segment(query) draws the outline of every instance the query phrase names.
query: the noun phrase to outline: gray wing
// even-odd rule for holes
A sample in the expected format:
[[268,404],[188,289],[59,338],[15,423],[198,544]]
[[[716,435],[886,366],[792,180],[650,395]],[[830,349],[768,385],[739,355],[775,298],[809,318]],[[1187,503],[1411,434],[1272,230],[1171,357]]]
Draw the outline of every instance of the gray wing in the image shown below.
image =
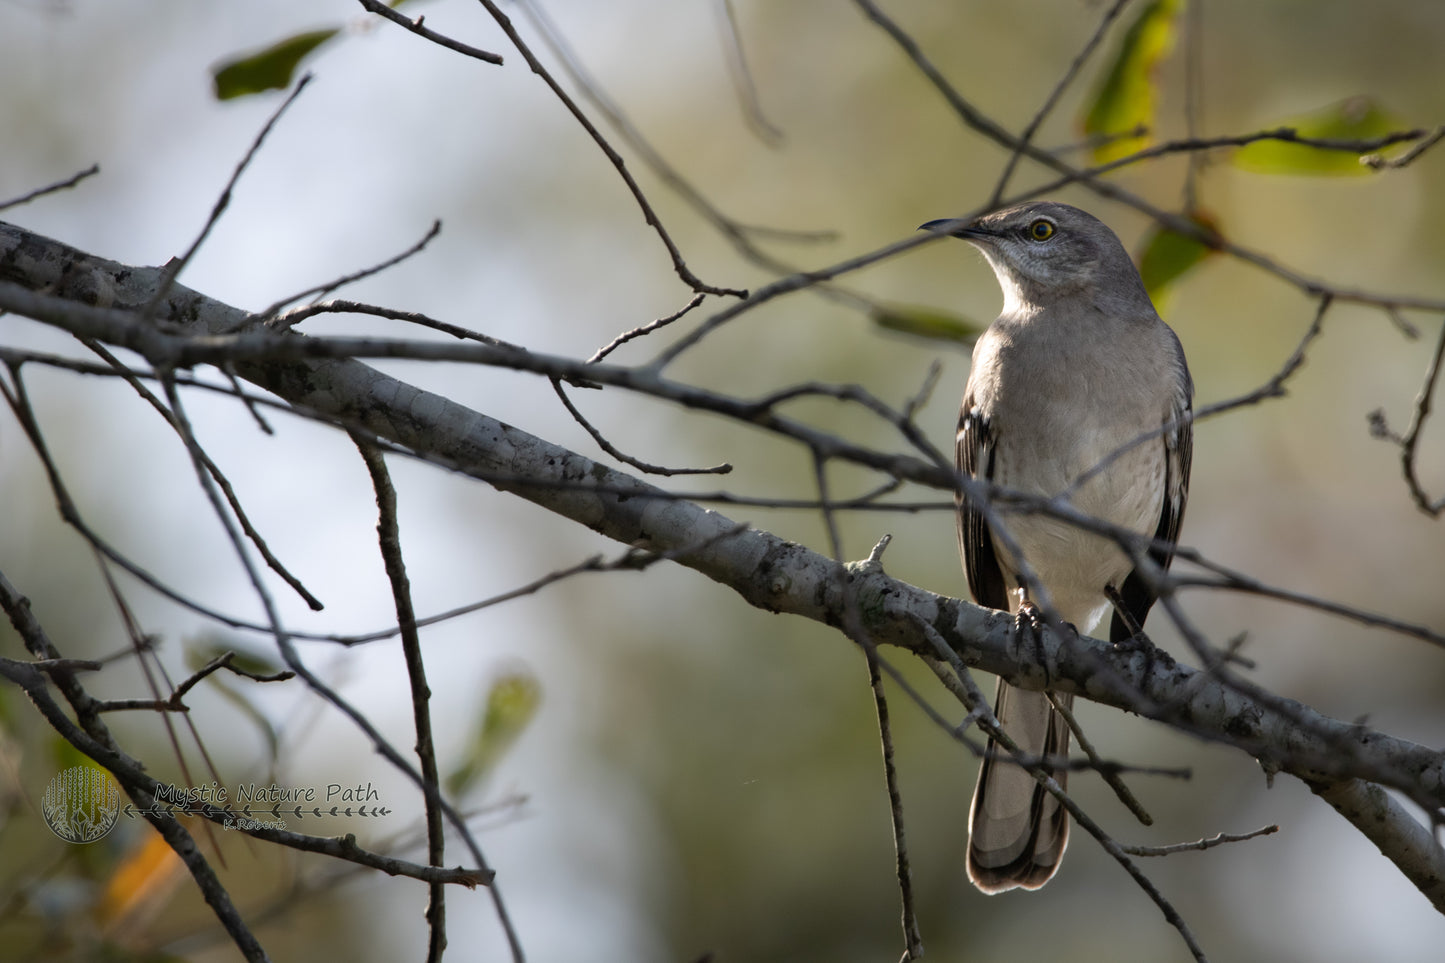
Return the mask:
[[[990,531],[981,513],[960,492],[956,495],[958,536],[969,588],[978,605],[1008,611],[1007,592]],[[994,443],[989,419],[975,406],[971,391],[963,399],[956,436],[956,465],[963,474],[982,480],[991,481],[993,477]]]
[[[1172,425],[1155,444],[1165,445],[1165,476],[1160,518],[1153,537],[1162,544],[1150,549],[1150,557],[1163,570],[1167,570],[1172,561],[1187,501],[1192,457],[1192,383],[1176,337],[1175,342],[1181,377],[1178,391],[1166,423]],[[1142,627],[1157,595],[1137,571],[1130,572],[1120,590],[1122,601],[1136,625]],[[1111,621],[1110,642],[1118,642],[1129,639],[1132,635],[1124,618],[1116,610]]]
[[[967,873],[981,891],[994,894],[1018,887],[1037,890],[1055,874],[1068,840],[1068,813],[1021,768],[1006,763],[994,764],[1007,753],[989,738],[970,811]],[[1066,756],[1070,731],[1042,693],[1017,690],[1000,677],[994,706],[1001,723],[1026,755]],[[982,515],[965,497],[957,496],[958,535],[970,590],[978,604],[1005,611],[1009,608],[1006,587],[990,531]],[[995,442],[991,421],[975,404],[971,393],[965,394],[956,437],[956,464],[963,473],[980,480],[993,481]],[[1054,773],[1061,787],[1066,784],[1067,772]]]

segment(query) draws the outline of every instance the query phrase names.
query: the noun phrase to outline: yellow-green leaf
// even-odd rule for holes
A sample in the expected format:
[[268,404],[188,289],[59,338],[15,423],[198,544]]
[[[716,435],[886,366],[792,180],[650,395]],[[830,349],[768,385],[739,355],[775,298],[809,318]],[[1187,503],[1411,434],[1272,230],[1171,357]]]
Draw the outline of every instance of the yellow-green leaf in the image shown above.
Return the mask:
[[1141,128],[1153,129],[1156,103],[1157,67],[1173,48],[1177,34],[1177,21],[1185,0],[1155,0],[1144,7],[1126,33],[1113,63],[1089,101],[1083,120],[1085,136],[1110,138],[1093,150],[1095,163],[1107,163],[1147,146],[1148,136],[1122,136]]
[[[1312,112],[1284,119],[1265,126],[1266,130],[1285,128],[1304,138],[1350,141],[1374,139],[1409,126],[1367,96],[1356,96]],[[1326,149],[1282,141],[1265,140],[1249,144],[1235,151],[1232,162],[1240,168],[1259,173],[1306,175],[1360,175],[1372,173],[1372,168],[1360,162],[1361,153]]]
[[[1156,225],[1145,236],[1139,257],[1139,270],[1147,291],[1157,306],[1162,307],[1172,285],[1182,276],[1216,253],[1215,248],[1192,237]],[[1208,212],[1196,211],[1189,215],[1191,221],[1212,234],[1217,232],[1217,222]]]
[[218,65],[213,68],[215,98],[223,101],[275,89],[284,89],[290,86],[294,73],[301,60],[340,32],[337,27],[301,33],[282,40],[264,49]]
[[967,344],[972,342],[988,327],[965,317],[931,308],[908,305],[891,305],[875,304],[869,313],[871,320],[880,327],[928,339]]
[[470,747],[463,762],[446,777],[446,788],[451,795],[460,796],[491,771],[532,719],[540,702],[540,686],[535,677],[525,671],[515,670],[499,676],[489,690],[485,706],[472,738]]

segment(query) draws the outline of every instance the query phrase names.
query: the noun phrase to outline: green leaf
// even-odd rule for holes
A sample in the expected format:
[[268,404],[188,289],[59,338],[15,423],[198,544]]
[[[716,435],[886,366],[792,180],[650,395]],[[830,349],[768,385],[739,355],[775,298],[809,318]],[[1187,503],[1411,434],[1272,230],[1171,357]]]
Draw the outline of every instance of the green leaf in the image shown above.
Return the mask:
[[[1277,128],[1292,129],[1297,136],[1315,139],[1350,140],[1369,140],[1407,127],[1398,117],[1382,108],[1369,96],[1356,96],[1312,112],[1287,118],[1266,126],[1267,131]],[[1368,175],[1374,170],[1360,161],[1361,153],[1325,149],[1281,141],[1263,140],[1241,147],[1233,154],[1233,163],[1240,168],[1259,173],[1302,175]]]
[[1145,6],[1127,32],[1111,67],[1091,99],[1083,120],[1083,130],[1086,136],[1112,138],[1093,150],[1095,163],[1103,164],[1127,155],[1147,145],[1148,135],[1122,136],[1141,128],[1150,129],[1154,126],[1157,67],[1173,48],[1177,34],[1177,21],[1185,0],[1155,0]]
[[294,73],[301,60],[340,32],[338,27],[301,33],[282,40],[260,51],[220,64],[213,68],[215,98],[223,101],[290,86]]
[[466,758],[445,780],[447,792],[459,797],[491,771],[532,719],[540,702],[540,685],[533,676],[523,670],[515,670],[499,676],[491,686],[482,715],[474,732]]
[[[1139,257],[1139,270],[1147,291],[1157,306],[1162,306],[1168,295],[1170,287],[1182,276],[1216,253],[1216,249],[1205,243],[1156,224],[1145,236]],[[1188,215],[1193,222],[1211,233],[1217,233],[1217,222],[1209,212],[1198,210]]]
[[891,305],[875,304],[869,312],[870,319],[876,324],[883,328],[933,340],[970,344],[988,327],[965,317],[931,308],[908,305]]

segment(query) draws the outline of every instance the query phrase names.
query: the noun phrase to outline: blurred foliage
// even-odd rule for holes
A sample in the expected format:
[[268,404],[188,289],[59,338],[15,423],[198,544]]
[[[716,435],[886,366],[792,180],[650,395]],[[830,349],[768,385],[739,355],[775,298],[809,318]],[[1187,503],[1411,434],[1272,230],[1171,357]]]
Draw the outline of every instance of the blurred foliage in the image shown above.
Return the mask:
[[532,674],[518,669],[501,675],[489,687],[483,710],[474,729],[462,762],[444,778],[445,789],[453,796],[460,796],[475,786],[494,769],[498,761],[514,743],[534,717],[541,700],[540,685]]
[[[290,35],[259,50],[231,57],[212,68],[213,94],[217,100],[224,101],[289,87],[299,65],[322,46],[343,33],[344,27],[338,26],[300,32]],[[390,0],[386,6],[396,9],[410,0]]]
[[986,324],[934,307],[892,304],[874,304],[869,311],[870,319],[881,328],[930,340],[967,344],[971,344],[986,328]]
[[[1183,275],[1217,253],[1216,249],[1198,240],[1155,224],[1147,230],[1141,243],[1137,261],[1141,277],[1150,296],[1160,310],[1164,310],[1172,285]],[[1218,224],[1209,212],[1197,210],[1189,215],[1190,220],[1211,234],[1218,232]]]
[[[137,834],[104,883],[95,913],[98,922],[104,929],[130,926],[153,916],[162,909],[174,890],[186,877],[186,868],[177,854],[159,833],[154,830]],[[192,830],[196,829],[195,820],[186,820]]]
[[[231,663],[243,671],[262,676],[272,676],[281,672],[284,666],[281,660],[264,655],[234,637],[206,631],[186,641],[184,648],[186,668],[193,673],[217,658],[228,654],[232,655]],[[201,683],[241,712],[251,723],[264,740],[270,767],[275,767],[280,751],[280,736],[274,723],[257,704],[258,690],[251,684],[235,685],[225,669],[213,673]]]
[[278,658],[256,651],[254,647],[235,638],[215,633],[204,633],[188,640],[184,648],[186,666],[192,672],[196,672],[214,660],[229,655],[231,665],[240,670],[254,675],[273,676],[285,670],[285,664]]
[[[1106,139],[1092,151],[1095,162],[1103,165],[1147,146],[1157,125],[1156,106],[1159,99],[1157,79],[1160,64],[1173,50],[1178,35],[1178,20],[1186,0],[1151,0],[1139,12],[1125,34],[1115,57],[1089,101],[1081,124],[1086,136]],[[1152,132],[1142,137],[1124,136],[1140,128]]]
[[223,101],[276,89],[284,89],[290,86],[295,72],[301,61],[340,32],[338,27],[305,32],[287,38],[267,48],[218,65],[213,71],[214,94],[217,100]]
[[[1307,113],[1285,118],[1263,125],[1265,130],[1288,129],[1300,137],[1319,140],[1367,140],[1410,127],[1401,117],[1379,105],[1371,96],[1355,96]],[[1233,162],[1240,168],[1257,173],[1296,175],[1368,176],[1374,173],[1372,168],[1361,162],[1361,152],[1316,149],[1306,145],[1274,140],[1261,140],[1234,151]]]

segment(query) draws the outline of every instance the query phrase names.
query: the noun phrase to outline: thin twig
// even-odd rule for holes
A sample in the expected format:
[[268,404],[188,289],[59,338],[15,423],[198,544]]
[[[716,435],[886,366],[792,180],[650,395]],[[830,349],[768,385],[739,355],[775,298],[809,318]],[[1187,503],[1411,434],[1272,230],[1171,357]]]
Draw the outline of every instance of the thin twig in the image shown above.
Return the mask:
[[1435,350],[1428,365],[1423,383],[1415,401],[1410,423],[1404,435],[1399,436],[1390,431],[1382,411],[1375,411],[1370,417],[1372,434],[1394,441],[1401,449],[1402,472],[1413,501],[1422,512],[1435,519],[1445,512],[1445,496],[1433,501],[1418,476],[1417,453],[1422,430],[1433,409],[1433,396],[1436,389],[1445,356],[1445,323],[1442,323]]
[[[207,470],[219,485],[236,519],[269,568],[284,580],[306,603],[313,611],[321,611],[325,606],[274,554],[265,540],[250,519],[228,478],[210,456],[202,450],[201,455]],[[142,383],[138,374],[122,364],[104,345],[94,339],[82,338],[82,343],[109,365],[159,414],[174,431],[179,431],[170,410]],[[234,375],[227,375],[232,379],[234,392],[250,408],[245,395],[234,382]],[[269,428],[257,412],[256,418],[269,432]]]
[[284,670],[274,673],[258,673],[234,664],[236,652],[228,651],[215,657],[175,687],[171,699],[178,701],[192,688],[209,675],[223,668],[235,674],[258,682],[265,683],[286,681],[294,677],[294,673],[288,670]]
[[45,195],[72,188],[82,181],[99,173],[100,167],[98,163],[65,179],[31,191],[25,194],[10,200],[0,202],[0,212],[12,207],[20,206]]
[[422,313],[394,309],[346,299],[332,299],[327,301],[313,302],[284,312],[267,321],[267,327],[274,331],[287,331],[307,318],[326,313],[355,313],[402,321],[445,333],[459,340],[474,341],[484,344],[521,351],[521,346],[453,324],[434,319]]
[[339,288],[377,274],[410,258],[424,250],[432,240],[440,234],[442,225],[441,219],[436,219],[421,239],[402,252],[374,265],[340,277],[321,285],[317,285],[277,301],[259,313],[255,318],[263,320],[272,318],[287,304],[314,296],[323,297]]
[[1419,339],[1420,334],[1419,330],[1414,324],[1410,322],[1395,305],[1383,305],[1383,311],[1394,326],[1406,337],[1411,340]]
[[[182,700],[189,690],[205,678],[219,669],[224,668],[238,675],[263,683],[286,681],[294,677],[295,673],[288,670],[270,674],[257,673],[233,664],[236,652],[228,651],[212,659],[174,688],[170,696],[164,699],[103,701],[97,704],[97,712],[143,709],[166,712],[188,712],[189,708]],[[37,667],[43,667],[45,663],[31,663]],[[96,669],[101,667],[99,663],[94,663]],[[76,660],[61,660],[69,663]]]
[[261,413],[255,401],[244,389],[232,366],[224,365],[219,369],[226,378],[231,390],[231,394],[239,400],[264,434],[274,436],[275,432]]
[[100,700],[96,706],[96,711],[101,712],[144,710],[166,713],[171,712],[188,713],[191,707],[179,702],[175,702],[170,699],[125,699],[123,700]]
[[[860,646],[865,655],[878,723],[896,855],[896,873],[901,899],[902,926],[905,943],[904,961],[919,960],[924,953],[914,900],[904,824],[903,803],[899,787],[886,697],[879,672],[880,656],[863,626],[856,595],[849,588],[841,537],[833,513],[824,508],[823,515],[835,564],[835,576],[845,595],[844,631]],[[828,503],[829,497],[825,457],[813,451],[814,478],[821,502]],[[890,539],[885,538],[875,545],[865,564],[881,567],[881,556]]]
[[104,663],[100,660],[92,660],[65,658],[50,658],[37,660],[26,663],[36,670],[48,673],[58,672],[70,674],[79,671],[101,671],[104,667]]
[[1190,842],[1158,846],[1124,846],[1122,850],[1131,855],[1145,857],[1166,856],[1189,851],[1203,851],[1225,844],[1245,841],[1278,832],[1280,828],[1277,824],[1272,824],[1248,833],[1240,834],[1227,834],[1222,832],[1214,836]]
[[511,21],[492,0],[479,0],[526,60],[530,69],[539,76],[583,128],[607,158],[624,182],[643,214],[646,223],[653,228],[669,254],[675,272],[681,280],[696,292],[743,298],[747,296],[746,290],[718,287],[704,283],[688,268],[678,248],[619,154],[534,54],[518,33]]
[[1388,159],[1379,154],[1368,155],[1361,158],[1361,162],[1377,170],[1403,168],[1416,160],[1427,151],[1445,138],[1445,124],[1436,129],[1408,151],[1396,159]]
[[1042,124],[1102,40],[1107,31],[1129,0],[1116,0],[1107,10],[1094,31],[1019,136],[1018,141],[997,181],[988,204],[990,208],[997,206],[1019,162]]
[[1132,128],[1113,132],[1103,132],[1090,135],[1049,148],[1048,153],[1061,158],[1069,154],[1095,150],[1114,143],[1124,141],[1140,140],[1149,136],[1152,128],[1145,124],[1139,124]]
[[413,20],[399,13],[379,0],[359,0],[362,6],[368,11],[383,17],[428,40],[443,47],[484,62],[499,66],[503,64],[503,56],[476,48],[436,32],[424,26],[424,17],[419,17]]
[[885,693],[880,674],[876,650],[865,650],[872,693],[877,716],[887,791],[893,824],[896,859],[896,873],[902,904],[902,923],[905,940],[904,961],[918,960],[924,955],[914,901],[903,821],[903,806],[896,768],[894,748]]
[[[431,616],[416,620],[416,626],[420,629],[535,593],[553,584],[587,572],[643,571],[660,562],[671,561],[704,550],[721,541],[749,530],[747,523],[741,523],[718,534],[691,545],[662,552],[631,548],[610,560],[597,555],[571,566],[547,574],[515,589]],[[297,638],[341,643],[349,646],[377,641],[397,636],[401,630],[397,627],[361,635],[311,635],[296,633]]]
[[1076,742],[1089,761],[1091,769],[1099,774],[1115,793],[1120,802],[1127,807],[1144,826],[1152,825],[1154,820],[1121,778],[1117,768],[1104,762],[1078,722],[1067,702],[1051,692],[1045,692],[1048,701],[1064,720],[1073,734]]
[[607,454],[646,473],[665,476],[715,474],[729,474],[734,467],[726,462],[709,468],[671,468],[648,463],[622,452],[609,442],[601,432],[587,420],[572,402],[563,387],[560,378],[549,379],[555,392],[569,413]]
[[661,181],[718,230],[743,257],[769,270],[783,274],[792,273],[794,269],[769,255],[756,246],[754,239],[763,237],[785,241],[814,243],[835,241],[838,236],[836,231],[801,231],[743,224],[722,213],[705,194],[685,178],[643,135],[637,127],[584,68],[580,59],[542,6],[533,0],[522,0],[519,6],[582,94]]
[[623,344],[651,333],[678,320],[702,303],[706,295],[700,292],[693,295],[686,305],[673,314],[658,318],[646,324],[620,334],[587,359],[587,363],[595,363],[600,361]]
[[[396,492],[382,454],[364,439],[352,436],[370,477],[378,506],[378,542],[392,592],[411,692],[417,753],[423,778],[432,790],[426,794],[425,808],[429,865],[442,867],[445,855],[444,824],[440,805],[440,779],[432,732],[430,697],[410,586],[400,543]],[[428,886],[429,900],[425,915],[429,932],[427,963],[440,963],[447,944],[445,917],[445,886],[438,881]]]
[[917,392],[907,400],[901,413],[901,420],[906,423],[913,423],[917,413],[928,401],[937,385],[942,371],[942,362],[935,358],[930,364]]
[[149,319],[155,316],[156,310],[169,293],[178,276],[193,257],[229,205],[234,187],[257,153],[276,123],[311,81],[312,75],[308,73],[303,75],[294,88],[267,120],[236,167],[213,207],[202,229],[184,253],[166,264],[162,270],[160,280],[153,295],[140,312],[141,319]]

